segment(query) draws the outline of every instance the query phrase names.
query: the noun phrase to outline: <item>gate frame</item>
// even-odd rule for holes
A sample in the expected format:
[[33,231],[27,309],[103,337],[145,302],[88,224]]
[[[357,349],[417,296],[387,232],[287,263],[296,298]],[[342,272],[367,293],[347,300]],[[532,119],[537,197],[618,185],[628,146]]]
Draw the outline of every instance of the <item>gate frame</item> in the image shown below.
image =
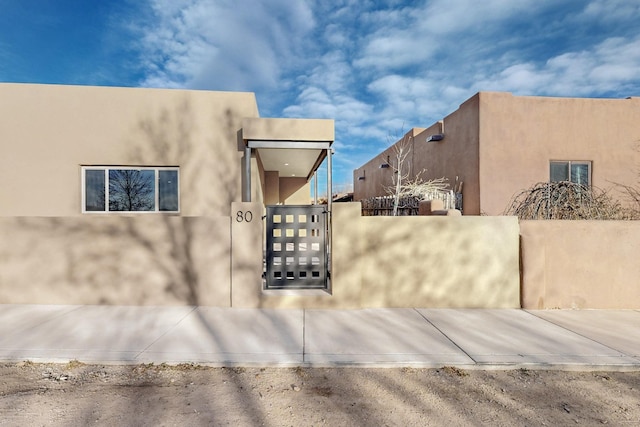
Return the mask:
[[[326,265],[327,283],[323,291],[331,293],[332,245],[332,158],[333,151],[332,146],[333,141],[275,140],[247,139],[245,142],[243,161],[242,198],[242,202],[251,202],[251,179],[252,175],[251,164],[251,159],[255,150],[261,149],[290,149],[303,150],[310,149],[319,150],[324,150],[327,161],[327,180],[326,239]],[[317,170],[325,159],[320,157],[308,175],[306,180],[310,180],[313,176],[316,185],[314,187],[315,192],[313,205],[317,205]],[[266,277],[263,277],[263,290],[266,290]],[[266,252],[263,256],[263,264],[266,260]]]
[[[266,237],[266,248],[264,258],[264,273],[263,290],[318,290],[327,291],[329,287],[328,240],[329,242],[328,212],[323,205],[271,205],[266,207],[266,219],[265,223]],[[313,259],[314,251],[317,256],[318,268],[314,269]],[[300,259],[303,255],[306,259],[305,263],[300,265]],[[292,266],[287,268],[289,258],[293,258]],[[305,287],[301,272],[308,279]],[[303,214],[307,218],[302,222],[298,221]],[[312,250],[315,243],[319,244],[318,250]],[[273,221],[276,215],[281,216],[278,222]],[[271,274],[281,273],[280,278],[276,278]],[[282,230],[276,237],[273,230]],[[314,229],[319,231],[317,236],[312,235]],[[274,263],[276,257],[280,258],[279,264]],[[313,228],[314,222],[318,223],[319,227]],[[313,277],[314,272],[318,272],[318,278]],[[305,230],[304,237],[298,230]],[[280,249],[275,250],[274,245],[278,245]],[[291,231],[291,235],[287,235],[287,231]],[[312,220],[317,215],[317,221]],[[289,222],[289,215],[293,216]],[[304,249],[300,248],[304,243]],[[273,268],[277,265],[281,268]]]

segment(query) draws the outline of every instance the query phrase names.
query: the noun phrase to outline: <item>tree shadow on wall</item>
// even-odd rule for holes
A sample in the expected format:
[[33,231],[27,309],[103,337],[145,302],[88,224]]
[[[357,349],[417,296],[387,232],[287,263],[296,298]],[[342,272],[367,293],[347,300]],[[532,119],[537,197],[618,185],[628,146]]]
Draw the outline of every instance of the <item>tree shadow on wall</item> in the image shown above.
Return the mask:
[[333,255],[340,277],[352,278],[346,285],[359,281],[362,285],[360,299],[363,306],[380,307],[405,307],[409,304],[414,307],[500,307],[511,306],[518,281],[518,238],[517,229],[487,218],[487,224],[481,224],[471,219],[440,217],[354,217],[342,219],[338,216],[334,225],[334,233],[339,232],[333,247]]
[[[231,202],[237,199],[240,176],[240,158],[236,143],[239,120],[229,107],[199,122],[191,103],[185,98],[177,104],[173,110],[166,108],[158,112],[156,116],[141,119],[134,133],[136,140],[129,155],[131,162],[135,164],[161,166],[178,166],[180,170],[180,196],[183,215],[180,219],[166,215],[160,215],[163,231],[156,230],[167,241],[170,266],[166,262],[166,255],[154,241],[153,236],[133,222],[128,222],[128,233],[144,249],[155,266],[166,278],[165,291],[188,305],[228,305],[230,297],[223,297],[224,301],[215,302],[203,294],[209,290],[218,295],[228,294],[230,278],[218,273],[219,280],[202,274],[208,265],[219,263],[227,267],[230,254],[229,224],[220,218],[228,218]],[[208,261],[198,262],[202,257],[202,252],[211,255]],[[205,242],[200,242],[204,236],[208,236]],[[223,288],[216,291],[211,286]]]
[[129,147],[122,160],[124,166],[178,166],[180,171],[181,214],[128,213],[92,214],[70,217],[16,219],[6,226],[8,240],[16,243],[0,249],[0,257],[6,260],[3,275],[13,286],[0,286],[0,297],[6,302],[69,304],[154,305],[207,305],[230,306],[230,205],[239,194],[242,153],[238,151],[238,132],[242,113],[227,106],[216,106],[214,97],[208,112],[195,111],[188,94],[181,99],[138,118],[134,118],[124,143]]

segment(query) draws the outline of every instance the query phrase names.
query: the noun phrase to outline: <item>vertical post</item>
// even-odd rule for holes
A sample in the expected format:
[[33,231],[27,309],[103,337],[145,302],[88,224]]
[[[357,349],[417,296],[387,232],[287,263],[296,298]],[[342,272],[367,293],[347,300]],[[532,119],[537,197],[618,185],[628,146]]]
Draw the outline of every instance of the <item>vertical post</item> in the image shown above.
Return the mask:
[[327,220],[327,271],[330,278],[332,261],[331,262],[332,253],[331,249],[332,239],[332,230],[331,232],[332,224],[332,149],[328,147],[327,152]]
[[318,183],[317,178],[318,180],[317,171],[318,170],[314,171],[313,179],[314,181],[314,205],[317,205],[318,203]]
[[247,145],[245,146],[244,161],[244,174],[243,187],[242,202],[251,202],[251,155],[252,149]]
[[327,209],[329,213],[331,212],[332,202],[332,150],[330,147],[327,151]]

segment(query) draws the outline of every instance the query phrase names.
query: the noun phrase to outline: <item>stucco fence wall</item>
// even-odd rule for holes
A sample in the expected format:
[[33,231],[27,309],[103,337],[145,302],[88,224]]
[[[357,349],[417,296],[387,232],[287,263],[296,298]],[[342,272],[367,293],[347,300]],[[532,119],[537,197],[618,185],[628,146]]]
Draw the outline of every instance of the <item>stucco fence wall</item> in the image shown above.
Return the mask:
[[[228,307],[326,308],[409,307],[640,308],[640,265],[637,261],[640,245],[640,222],[568,221],[518,221],[513,217],[361,217],[359,203],[334,204],[331,291],[262,291],[262,231],[260,204],[235,202],[232,207],[232,217],[126,216],[45,217],[0,217],[0,303],[160,305],[202,305]],[[250,212],[258,221],[238,221],[237,212]]]
[[[359,203],[334,204],[332,291],[290,292],[262,290],[262,224],[260,203],[236,203],[232,205],[232,217],[190,217],[149,215],[127,216],[41,217],[0,217],[0,303],[162,305],[197,305],[247,307],[361,308],[366,307],[519,307],[518,228],[515,218],[465,218],[437,217],[387,218],[361,217]],[[240,213],[251,212],[252,221],[244,221]]]
[[522,307],[529,309],[568,309],[572,308],[585,309],[640,309],[640,221],[521,221],[522,269]]
[[518,223],[515,217],[442,217],[430,216],[394,217],[361,217],[359,204],[334,204],[333,256],[333,275],[336,289],[348,283],[359,283],[359,302],[362,307],[487,307],[496,308],[519,307]]
[[0,217],[0,303],[144,305],[199,305],[228,306],[230,302],[229,285],[229,217],[215,218],[142,215],[129,217],[121,216],[63,217]]

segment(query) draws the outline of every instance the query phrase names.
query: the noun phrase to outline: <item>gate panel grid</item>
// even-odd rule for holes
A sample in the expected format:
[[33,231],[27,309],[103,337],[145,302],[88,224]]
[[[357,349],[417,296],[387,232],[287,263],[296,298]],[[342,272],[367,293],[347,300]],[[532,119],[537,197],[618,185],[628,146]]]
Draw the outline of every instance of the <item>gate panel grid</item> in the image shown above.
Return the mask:
[[326,211],[325,206],[320,205],[300,206],[266,206],[266,289],[327,289],[327,261],[326,240],[327,236]]

